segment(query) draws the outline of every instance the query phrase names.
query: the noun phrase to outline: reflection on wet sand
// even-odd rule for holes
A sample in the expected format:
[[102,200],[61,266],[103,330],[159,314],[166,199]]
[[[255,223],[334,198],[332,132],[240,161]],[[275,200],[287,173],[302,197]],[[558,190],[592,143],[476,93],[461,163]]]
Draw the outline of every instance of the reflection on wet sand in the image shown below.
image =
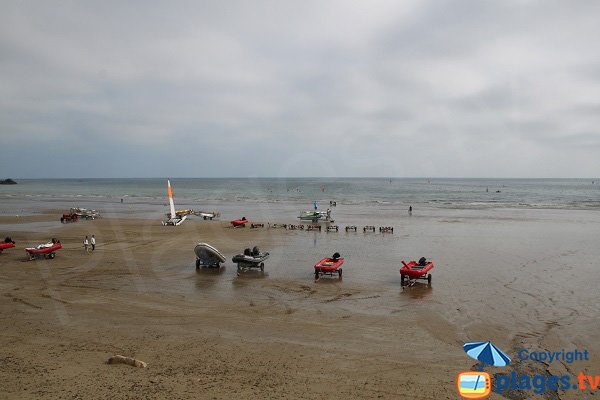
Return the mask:
[[226,266],[221,266],[216,268],[200,268],[196,270],[195,274],[196,274],[195,285],[196,289],[205,290],[213,287],[220,282],[220,276],[224,274],[226,270]]
[[433,291],[432,285],[427,283],[416,282],[411,285],[406,284],[406,285],[401,286],[401,294],[410,298],[415,299],[423,299],[429,297],[432,293],[432,289]]
[[269,275],[269,273],[264,271],[256,270],[243,270],[237,272],[237,276],[236,279],[254,279],[267,278]]

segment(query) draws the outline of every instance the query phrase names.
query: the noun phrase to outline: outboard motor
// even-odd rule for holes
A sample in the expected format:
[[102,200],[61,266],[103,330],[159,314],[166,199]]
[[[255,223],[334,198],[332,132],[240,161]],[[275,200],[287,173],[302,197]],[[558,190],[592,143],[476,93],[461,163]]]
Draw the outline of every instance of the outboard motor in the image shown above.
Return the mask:
[[340,258],[340,254],[339,252],[335,252],[332,257],[332,259],[336,260]]
[[244,251],[244,255],[251,256],[251,252],[250,248],[246,248]]
[[426,259],[425,257],[421,257],[419,260],[418,264],[420,265],[418,266],[425,266],[426,264]]
[[256,246],[254,246],[252,250],[252,256],[258,256],[260,253],[259,248]]

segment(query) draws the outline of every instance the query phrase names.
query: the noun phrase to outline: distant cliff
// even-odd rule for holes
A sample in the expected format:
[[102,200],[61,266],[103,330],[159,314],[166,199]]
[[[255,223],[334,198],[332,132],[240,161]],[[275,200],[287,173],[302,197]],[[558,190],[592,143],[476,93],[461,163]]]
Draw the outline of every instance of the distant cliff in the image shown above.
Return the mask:
[[9,178],[9,179],[4,180],[0,180],[0,184],[17,184],[17,182]]

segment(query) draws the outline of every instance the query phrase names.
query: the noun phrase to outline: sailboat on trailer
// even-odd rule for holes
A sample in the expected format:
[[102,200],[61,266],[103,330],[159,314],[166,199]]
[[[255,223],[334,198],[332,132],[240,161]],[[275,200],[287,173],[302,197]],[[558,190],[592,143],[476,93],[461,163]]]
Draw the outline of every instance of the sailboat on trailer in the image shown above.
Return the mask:
[[176,214],[175,209],[173,198],[172,188],[171,187],[170,180],[168,180],[168,194],[170,206],[170,217],[167,221],[163,221],[163,225],[167,225],[174,226],[180,225],[187,217],[187,215],[180,215]]

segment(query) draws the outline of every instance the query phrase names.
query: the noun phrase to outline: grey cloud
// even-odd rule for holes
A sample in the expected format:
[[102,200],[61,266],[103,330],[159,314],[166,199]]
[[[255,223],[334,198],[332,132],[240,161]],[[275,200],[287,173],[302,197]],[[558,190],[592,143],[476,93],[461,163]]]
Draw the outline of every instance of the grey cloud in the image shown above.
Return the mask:
[[[54,4],[22,1],[0,5],[0,137],[12,139],[0,148],[0,169],[14,177],[38,177],[47,169],[60,176],[374,176],[588,176],[600,166],[596,158],[599,94],[595,40],[600,34],[596,21],[600,6],[595,2],[490,1],[360,2],[141,2],[63,2]],[[49,149],[34,160],[24,160],[18,151],[34,142]],[[554,159],[563,157],[564,148],[579,162],[556,167]],[[67,145],[77,150],[64,159],[54,156]],[[262,155],[247,163],[245,154]],[[423,153],[430,155],[430,163],[421,162]],[[535,154],[533,161],[523,154]]]

